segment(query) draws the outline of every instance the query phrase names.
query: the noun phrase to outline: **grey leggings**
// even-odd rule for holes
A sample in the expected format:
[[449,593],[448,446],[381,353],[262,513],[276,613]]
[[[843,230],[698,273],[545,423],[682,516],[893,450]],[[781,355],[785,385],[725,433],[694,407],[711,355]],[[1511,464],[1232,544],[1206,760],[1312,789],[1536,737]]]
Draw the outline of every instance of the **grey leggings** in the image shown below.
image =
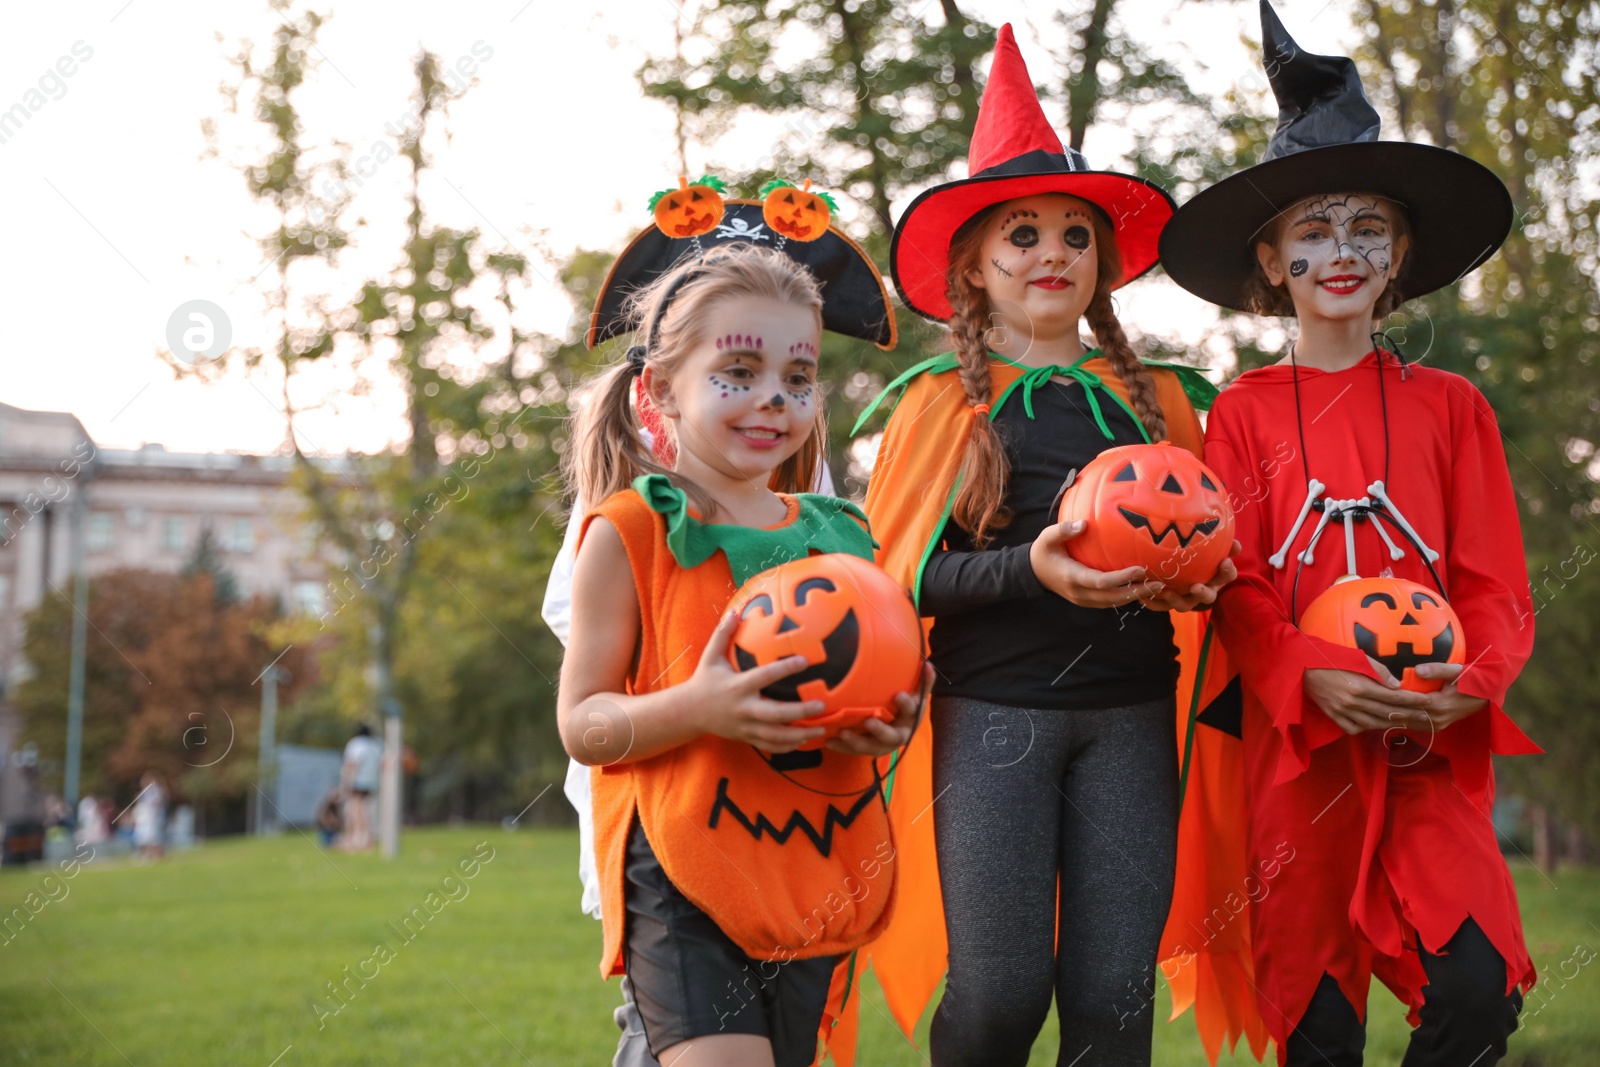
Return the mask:
[[[935,697],[931,703],[937,853],[949,939],[949,978],[931,1027],[931,1051],[934,1067],[1025,1065],[1055,995],[1061,1027],[1059,1067],[1118,1067],[1150,1064],[1157,948],[1173,892],[1178,794],[1173,700],[1098,711],[1020,709],[962,697]],[[1057,941],[1057,877],[1059,881],[1059,947]]]

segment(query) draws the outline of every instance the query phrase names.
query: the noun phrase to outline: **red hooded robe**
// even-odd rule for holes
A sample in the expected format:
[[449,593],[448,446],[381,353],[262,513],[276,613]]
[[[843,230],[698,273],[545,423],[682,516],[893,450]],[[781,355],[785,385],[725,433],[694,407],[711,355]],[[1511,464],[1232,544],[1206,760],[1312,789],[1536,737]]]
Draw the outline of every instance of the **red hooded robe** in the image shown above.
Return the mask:
[[[1325,971],[1333,976],[1363,1019],[1370,978],[1374,974],[1408,1005],[1415,1025],[1425,982],[1416,944],[1436,953],[1470,916],[1507,962],[1506,989],[1532,987],[1535,975],[1522,932],[1515,891],[1490,820],[1495,788],[1490,755],[1539,752],[1502,709],[1507,691],[1532,650],[1533,612],[1514,495],[1494,413],[1477,389],[1458,375],[1422,366],[1402,372],[1393,356],[1373,354],[1343,372],[1299,368],[1300,436],[1291,366],[1277,365],[1246,372],[1218,397],[1207,423],[1206,460],[1228,485],[1237,510],[1240,578],[1224,590],[1212,615],[1231,661],[1242,674],[1244,767],[1249,816],[1246,883],[1257,1009],[1280,1054]],[[1343,527],[1331,524],[1296,580],[1297,556],[1310,540],[1318,515],[1312,511],[1291,544],[1283,569],[1269,565],[1303,507],[1308,476],[1326,483],[1325,498],[1360,499],[1377,479],[1423,543],[1441,554],[1434,567],[1464,630],[1467,664],[1457,686],[1489,706],[1435,733],[1369,732],[1348,737],[1302,690],[1306,669],[1334,668],[1372,675],[1364,653],[1301,634],[1292,617],[1348,570],[1366,576],[1389,574],[1434,587],[1420,554],[1398,532],[1393,535],[1405,556],[1394,561],[1369,519],[1355,524],[1355,566],[1347,566]]]

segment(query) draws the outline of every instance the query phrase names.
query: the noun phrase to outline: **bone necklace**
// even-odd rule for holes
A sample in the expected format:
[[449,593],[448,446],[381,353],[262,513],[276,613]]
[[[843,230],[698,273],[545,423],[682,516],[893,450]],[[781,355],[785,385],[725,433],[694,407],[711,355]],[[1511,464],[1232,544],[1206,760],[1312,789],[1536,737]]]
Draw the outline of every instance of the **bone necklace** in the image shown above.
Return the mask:
[[[1350,499],[1323,497],[1327,485],[1310,475],[1299,386],[1298,365],[1293,345],[1290,354],[1297,426],[1307,489],[1305,499],[1294,522],[1281,546],[1268,560],[1273,569],[1285,568],[1291,547],[1313,510],[1321,512],[1306,547],[1295,556],[1298,563],[1291,593],[1291,619],[1298,619],[1297,602],[1299,578],[1304,565],[1313,563],[1315,548],[1326,530],[1336,521],[1342,522],[1346,555],[1346,574],[1356,574],[1354,523],[1370,519],[1385,544],[1391,561],[1403,559],[1404,549],[1392,538],[1385,524],[1395,527],[1419,554],[1443,595],[1443,586],[1432,563],[1441,555],[1424,543],[1389,495],[1386,485],[1389,475],[1390,442],[1383,360],[1387,338],[1374,333],[1385,448],[1384,479],[1371,482],[1366,488],[1366,496]],[[1401,365],[1401,379],[1405,379],[1408,369],[1404,356],[1393,350]]]

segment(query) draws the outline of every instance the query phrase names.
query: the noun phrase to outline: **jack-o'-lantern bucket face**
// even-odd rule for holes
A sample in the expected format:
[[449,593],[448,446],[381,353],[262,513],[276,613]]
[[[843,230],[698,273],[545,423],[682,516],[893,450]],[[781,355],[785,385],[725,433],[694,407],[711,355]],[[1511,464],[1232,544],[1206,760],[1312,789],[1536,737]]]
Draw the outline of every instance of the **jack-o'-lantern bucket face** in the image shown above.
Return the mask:
[[830,730],[816,745],[843,728],[856,725],[869,716],[888,721],[894,717],[893,697],[898,693],[919,691],[923,657],[921,623],[906,591],[873,563],[843,554],[824,554],[786,563],[753,576],[736,594],[730,606],[741,616],[730,649],[729,660],[741,672],[795,655],[805,656],[807,666],[761,690],[769,699],[791,701],[822,700],[825,712],[796,723],[803,726],[824,725]]
[[650,205],[658,228],[666,235],[677,238],[689,238],[709,233],[721,222],[726,207],[721,192],[725,185],[720,180],[707,176],[692,184],[685,177],[680,177],[678,190],[666,190],[656,194]]
[[1458,616],[1440,595],[1417,583],[1395,578],[1356,578],[1337,582],[1308,606],[1300,622],[1301,631],[1350,648],[1357,648],[1384,665],[1408,691],[1431,692],[1442,688],[1442,681],[1418,678],[1414,669],[1424,662],[1465,663],[1465,643]]
[[1235,518],[1220,480],[1188,450],[1163,441],[1153,445],[1130,445],[1105,450],[1080,470],[1063,495],[1057,521],[1084,520],[1084,532],[1067,543],[1068,552],[1079,561],[1098,570],[1111,571],[1131,566],[1145,566],[1148,578],[1185,592],[1191,585],[1209,581],[1232,548]]

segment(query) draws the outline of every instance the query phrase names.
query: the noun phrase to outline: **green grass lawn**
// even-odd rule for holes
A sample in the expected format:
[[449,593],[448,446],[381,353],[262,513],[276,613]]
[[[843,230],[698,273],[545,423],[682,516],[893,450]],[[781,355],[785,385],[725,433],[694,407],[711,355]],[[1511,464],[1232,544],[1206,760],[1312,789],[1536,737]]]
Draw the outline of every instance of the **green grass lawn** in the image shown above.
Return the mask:
[[[49,867],[0,871],[0,916],[31,901],[38,913],[0,938],[0,1064],[122,1065],[189,1064],[269,1065],[439,1063],[568,1065],[609,1063],[616,1036],[610,1017],[618,987],[598,978],[599,925],[578,911],[574,832],[470,828],[409,832],[399,862],[321,853],[298,834],[266,841],[231,838],[150,866],[96,858],[70,880],[46,883]],[[1550,883],[1535,870],[1515,868],[1531,948],[1551,993],[1514,1040],[1508,1064],[1557,1066],[1600,1062],[1600,967],[1582,965],[1600,945],[1600,871],[1566,868]],[[889,1023],[878,988],[866,981],[860,1062],[868,1067],[926,1062]],[[1406,1037],[1402,1011],[1381,987],[1374,990],[1368,1063],[1397,1064]],[[1156,1064],[1204,1065],[1190,1017],[1156,1025]],[[1054,1020],[1035,1047],[1032,1064],[1055,1062]],[[458,861],[480,859],[475,878],[459,878]],[[352,990],[342,1007],[326,986],[343,982]],[[407,939],[396,930],[414,907],[427,919],[412,919]],[[925,1047],[926,1018],[916,1036]]]

